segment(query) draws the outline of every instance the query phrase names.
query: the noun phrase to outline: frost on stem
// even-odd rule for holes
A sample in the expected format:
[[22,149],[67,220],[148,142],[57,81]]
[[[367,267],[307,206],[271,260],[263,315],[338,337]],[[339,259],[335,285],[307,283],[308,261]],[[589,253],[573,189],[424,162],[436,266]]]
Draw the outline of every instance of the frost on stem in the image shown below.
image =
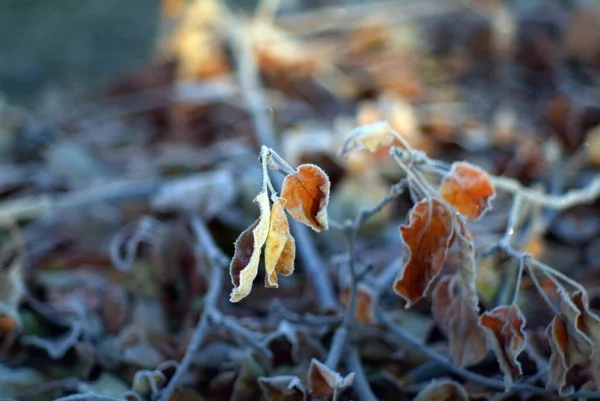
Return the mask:
[[[263,246],[265,247],[265,267],[266,271],[265,286],[274,288],[278,286],[277,274],[288,275],[293,274],[296,249],[295,241],[291,234],[285,210],[295,219],[318,231],[328,228],[327,211],[330,183],[326,174],[317,166],[309,164],[300,165],[295,171],[271,149],[264,146],[261,150],[261,159],[263,170],[263,188],[255,200],[259,207],[260,215],[256,222],[244,231],[236,240],[234,256],[230,265],[231,280],[234,286],[230,298],[230,302],[237,302],[246,297],[251,291],[253,282],[257,275]],[[277,195],[268,175],[268,167],[279,170],[280,165],[288,174],[284,181],[281,197]]]

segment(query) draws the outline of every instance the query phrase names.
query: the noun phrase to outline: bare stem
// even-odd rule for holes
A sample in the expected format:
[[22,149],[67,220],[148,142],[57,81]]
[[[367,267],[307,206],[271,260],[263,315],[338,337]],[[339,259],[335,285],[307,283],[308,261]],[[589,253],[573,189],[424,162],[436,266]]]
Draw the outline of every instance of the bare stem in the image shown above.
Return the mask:
[[222,252],[216,245],[204,223],[196,217],[192,217],[191,221],[193,229],[198,239],[198,246],[204,251],[211,266],[209,289],[204,298],[205,301],[202,315],[193,333],[185,354],[180,362],[174,375],[162,391],[158,401],[169,401],[178,383],[188,369],[191,363],[193,358],[202,344],[208,332],[210,321],[210,311],[215,310],[220,296],[225,267],[227,261]]
[[357,350],[356,346],[352,346],[347,353],[345,359],[348,370],[354,372],[355,375],[353,381],[353,388],[360,401],[377,401],[378,399],[374,394],[365,375],[358,350]]

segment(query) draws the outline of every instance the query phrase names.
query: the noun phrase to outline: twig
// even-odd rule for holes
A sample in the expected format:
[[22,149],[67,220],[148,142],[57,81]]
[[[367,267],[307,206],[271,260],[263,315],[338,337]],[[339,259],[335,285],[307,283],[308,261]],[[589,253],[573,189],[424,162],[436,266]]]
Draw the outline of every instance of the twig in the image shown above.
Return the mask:
[[209,328],[210,320],[210,312],[215,309],[220,296],[225,267],[228,260],[216,245],[204,223],[198,217],[192,217],[191,221],[192,227],[198,239],[199,246],[202,247],[211,266],[210,283],[208,291],[204,297],[205,301],[203,314],[193,333],[184,356],[179,364],[175,373],[168,383],[163,389],[160,396],[159,401],[169,401],[174,390],[182,377],[188,369],[194,357],[205,338]]
[[16,401],[26,401],[39,395],[46,392],[59,389],[76,389],[79,384],[81,383],[79,379],[75,378],[66,378],[47,382],[37,387],[28,390],[24,392],[20,395],[16,397]]
[[58,398],[53,401],[124,401],[124,398],[122,398],[97,394],[92,392],[80,394],[74,394],[69,396]]
[[[239,83],[254,124],[255,134],[260,145],[266,146],[278,152],[279,146],[271,120],[268,114],[268,105],[264,96],[252,50],[248,37],[239,28],[240,22],[231,17],[228,24],[231,43],[237,63]],[[319,256],[307,228],[300,223],[292,221],[290,225],[295,239],[298,252],[315,289],[321,309],[325,311],[337,310],[338,304],[329,278],[326,271],[323,267],[324,263]],[[279,182],[274,180],[276,189],[280,189]]]
[[355,260],[354,244],[357,226],[352,222],[349,221],[345,223],[344,236],[346,238],[348,250],[348,265],[351,279],[350,286],[350,293],[348,305],[344,314],[344,318],[341,325],[336,331],[334,335],[331,348],[325,363],[326,366],[335,370],[342,356],[343,349],[346,347],[348,335],[354,323],[354,315],[356,307],[357,289],[357,274]]
[[[431,359],[445,366],[453,373],[465,379],[483,386],[504,391],[504,381],[483,376],[456,365],[448,358],[442,355],[430,348],[425,344],[403,330],[386,317],[381,309],[376,307],[376,315],[378,319],[382,323],[403,342],[411,349],[419,351]],[[546,389],[523,383],[513,383],[512,390],[546,396],[558,396],[553,392]],[[574,399],[579,397],[600,398],[600,391],[590,392],[581,391],[569,395],[562,398]]]
[[358,396],[359,400],[364,401],[376,401],[379,399],[373,394],[368,381],[365,375],[358,351],[356,347],[353,345],[346,355],[346,363],[348,370],[353,372],[355,374],[352,385],[355,392]]
[[388,204],[404,192],[408,185],[408,179],[404,179],[394,185],[390,188],[390,192],[382,200],[372,207],[367,209],[362,209],[356,218],[353,224],[354,231],[359,231],[358,230],[362,224],[374,215],[381,211]]
[[265,357],[270,360],[273,356],[271,350],[260,342],[262,336],[244,327],[236,320],[230,317],[224,315],[216,309],[214,309],[210,312],[210,316],[213,323],[221,325],[238,335],[246,342]]
[[550,208],[559,211],[567,209],[579,204],[583,204],[592,202],[600,196],[600,176],[596,176],[586,187],[572,190],[562,195],[553,195],[545,194],[535,190],[525,187],[516,180],[506,177],[490,176],[495,188],[514,194],[519,194],[525,200],[534,204]]

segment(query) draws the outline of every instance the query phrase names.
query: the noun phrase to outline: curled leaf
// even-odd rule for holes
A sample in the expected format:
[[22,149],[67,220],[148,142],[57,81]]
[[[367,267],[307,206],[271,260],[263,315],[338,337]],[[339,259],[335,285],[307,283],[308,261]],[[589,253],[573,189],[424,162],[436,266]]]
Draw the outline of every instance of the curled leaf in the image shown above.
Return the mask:
[[260,217],[237,238],[235,245],[235,252],[230,265],[230,274],[234,287],[230,295],[230,302],[238,302],[249,294],[252,288],[252,284],[258,272],[258,267],[260,259],[262,246],[265,244],[269,232],[270,212],[270,208],[269,199],[266,191],[263,191],[256,197],[255,202],[259,205],[260,213]]
[[432,292],[432,313],[441,330],[447,335],[450,353],[456,364],[460,366],[468,366],[476,363],[485,357],[487,351],[486,336],[484,330],[480,327],[478,312],[468,289],[460,279],[460,276],[445,276],[440,278]]
[[595,348],[600,338],[600,318],[589,310],[587,295],[577,290],[569,298],[563,294],[561,312],[552,319],[546,331],[551,350],[551,354],[549,363],[550,369],[548,377],[547,388],[558,389],[560,395],[568,395],[575,390],[567,382],[567,372],[576,365],[588,361],[594,354]]
[[294,173],[287,175],[283,183],[281,195],[287,202],[285,207],[293,218],[307,225],[316,231],[321,231],[328,228],[327,213],[326,209],[328,204],[330,191],[330,182],[328,177],[320,167],[310,164],[301,164]]
[[442,197],[456,209],[459,213],[464,215],[470,220],[476,220],[482,216],[490,207],[489,202],[494,196],[494,190],[493,185],[489,177],[485,171],[478,167],[466,162],[456,162],[452,164],[450,172],[443,178],[439,192]]
[[429,384],[415,397],[414,401],[468,401],[469,399],[468,395],[464,388],[459,384],[450,380],[441,380],[439,381],[433,381]]
[[331,396],[338,391],[347,388],[353,383],[354,373],[351,373],[344,377],[343,377],[338,373],[330,369],[325,365],[314,358],[310,365],[308,375],[308,382],[310,390],[310,394],[314,397],[327,397]]
[[447,251],[451,244],[453,237],[453,219],[450,211],[441,201],[434,199],[430,200],[424,199],[415,205],[410,212],[408,224],[400,227],[402,241],[404,245],[403,262],[403,270],[394,282],[394,291],[407,301],[407,308],[427,294],[431,283],[438,274],[445,260]]
[[498,360],[500,367],[504,374],[505,387],[508,391],[512,385],[512,377],[522,374],[521,366],[517,359],[518,355],[524,350],[526,339],[524,329],[526,320],[517,305],[508,306],[504,304],[493,309],[482,314],[480,318],[480,324],[484,329],[487,335],[488,343],[495,354]]
[[265,377],[258,377],[258,383],[266,400],[267,401],[283,401],[287,400],[292,401],[301,401],[306,400],[306,392],[302,383],[298,377],[289,375],[283,375],[285,376]]
[[380,121],[360,126],[352,131],[346,138],[339,152],[340,157],[344,157],[357,150],[366,149],[371,152],[375,152],[382,148],[386,148],[394,144],[399,144],[399,143],[390,130],[388,124],[385,122]]
[[267,237],[265,251],[265,267],[266,271],[265,284],[268,287],[278,287],[277,274],[288,276],[292,274],[294,270],[295,248],[295,241],[290,232],[288,222],[284,210],[286,203],[285,199],[272,196],[272,205],[268,236]]

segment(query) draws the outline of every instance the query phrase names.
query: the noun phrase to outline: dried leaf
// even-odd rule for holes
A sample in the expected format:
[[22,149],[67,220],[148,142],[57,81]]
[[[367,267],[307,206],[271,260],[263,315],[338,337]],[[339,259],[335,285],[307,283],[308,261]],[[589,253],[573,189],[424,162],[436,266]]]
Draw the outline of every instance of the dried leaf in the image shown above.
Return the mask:
[[258,267],[260,259],[262,246],[266,243],[269,230],[270,212],[269,198],[267,192],[263,191],[256,197],[255,202],[259,205],[260,213],[260,217],[237,238],[235,245],[235,252],[230,265],[230,274],[234,287],[230,295],[230,302],[238,302],[249,294],[252,288],[252,284],[258,272]]
[[546,331],[551,350],[551,354],[549,363],[550,367],[547,384],[548,388],[558,389],[560,395],[568,395],[574,391],[573,387],[567,384],[567,374],[572,367],[585,362],[594,355],[595,344],[599,344],[600,336],[600,318],[590,311],[586,294],[576,291],[569,297],[562,293],[562,306],[561,311],[550,323]]
[[478,167],[466,162],[457,162],[452,165],[450,172],[443,178],[439,192],[441,196],[455,208],[459,213],[464,215],[470,220],[476,220],[482,216],[490,207],[489,202],[494,197],[494,190],[493,185],[486,172]]
[[[362,324],[371,324],[375,323],[373,297],[373,289],[362,283],[358,283],[356,298],[355,317],[356,321]],[[351,290],[347,286],[340,294],[342,304],[347,307],[349,303]]]
[[504,374],[505,386],[508,391],[512,385],[512,377],[517,376],[522,374],[521,366],[517,359],[518,355],[524,350],[526,338],[525,337],[524,327],[526,321],[517,305],[502,305],[482,314],[480,318],[480,323],[487,335],[489,345],[496,355],[501,369]]
[[265,377],[258,377],[258,383],[266,400],[267,401],[302,401],[306,400],[306,392],[302,383],[298,377],[289,375],[283,375],[285,376]]
[[468,395],[464,388],[459,384],[450,380],[442,380],[440,381],[433,381],[429,384],[415,397],[414,401],[468,401],[469,399]]
[[404,267],[394,284],[394,291],[408,302],[405,307],[409,307],[428,293],[432,282],[441,269],[453,238],[453,219],[450,211],[441,201],[434,199],[430,200],[424,199],[415,205],[410,213],[408,225],[404,225],[400,227],[402,241],[404,245],[403,262]]
[[330,182],[328,177],[320,167],[310,164],[303,164],[298,167],[295,173],[287,175],[284,181],[281,196],[287,201],[286,206],[287,210],[293,218],[307,225],[317,232],[328,228],[327,215],[327,207],[329,199],[330,187]]
[[266,242],[265,253],[265,266],[266,272],[265,283],[266,287],[278,288],[277,274],[288,276],[292,274],[294,270],[295,248],[295,241],[290,232],[288,222],[284,210],[286,204],[286,200],[273,195],[269,230]]
[[351,373],[344,377],[343,377],[338,373],[330,369],[325,365],[314,358],[310,365],[308,375],[308,382],[310,394],[314,397],[327,397],[331,396],[335,393],[348,387],[353,383],[354,373]]
[[441,330],[448,336],[450,354],[457,365],[462,366],[468,366],[478,362],[485,357],[487,351],[486,336],[484,331],[479,325],[479,318],[476,307],[468,291],[459,279],[460,276],[446,276],[439,279],[432,293],[432,313]]

